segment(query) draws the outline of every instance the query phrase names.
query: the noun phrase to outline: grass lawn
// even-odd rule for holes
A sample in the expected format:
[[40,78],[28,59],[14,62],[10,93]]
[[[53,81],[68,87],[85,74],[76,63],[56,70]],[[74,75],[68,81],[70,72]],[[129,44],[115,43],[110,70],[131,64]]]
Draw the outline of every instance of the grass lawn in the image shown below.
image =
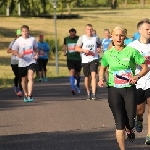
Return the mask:
[[[74,28],[77,30],[77,34],[80,35],[84,34],[84,31],[85,25],[89,23],[93,25],[94,29],[98,30],[97,31],[97,33],[102,39],[103,35],[103,29],[106,28],[112,30],[114,27],[119,25],[125,27],[128,31],[128,37],[132,37],[133,33],[137,31],[136,26],[138,22],[139,21],[144,18],[148,18],[149,10],[150,9],[133,9],[128,8],[128,9],[107,10],[101,9],[95,9],[95,11],[88,11],[72,12],[75,13],[79,13],[81,17],[80,19],[63,19],[57,20],[57,27],[58,39],[59,37],[61,43],[63,44],[63,38],[68,35],[68,31],[70,28]],[[0,88],[11,86],[13,82],[13,74],[10,67],[10,57],[11,55],[6,53],[7,46],[8,46],[10,42],[14,39],[15,35],[15,30],[19,28],[24,24],[29,25],[30,29],[30,33],[38,39],[38,34],[44,34],[46,38],[47,37],[54,37],[54,19],[36,18],[9,17],[0,17],[0,23],[1,21],[0,30],[0,71]],[[59,61],[59,75],[57,76],[64,76],[68,75],[68,71],[66,67],[66,58],[60,54]],[[57,75],[56,76],[55,60],[49,60],[48,69],[48,77],[56,77]]]

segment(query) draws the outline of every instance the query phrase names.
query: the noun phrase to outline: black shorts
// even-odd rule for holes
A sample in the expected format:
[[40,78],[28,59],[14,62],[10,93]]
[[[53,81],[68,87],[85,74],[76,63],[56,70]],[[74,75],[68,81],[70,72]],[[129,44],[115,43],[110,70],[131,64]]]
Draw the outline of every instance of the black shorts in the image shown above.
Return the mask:
[[37,62],[38,62],[38,71],[42,71],[42,68],[46,73],[46,66],[48,62],[48,59],[43,59],[39,58]]
[[137,105],[141,104],[142,103],[147,100],[148,97],[149,99],[150,95],[150,88],[145,90],[144,90],[140,88],[141,89],[137,89]]
[[34,63],[32,64],[28,65],[30,66],[24,67],[19,67],[19,73],[20,77],[23,77],[27,76],[28,70],[31,70],[35,72],[36,68],[36,64]]
[[75,69],[76,72],[80,72],[82,67],[81,64],[81,59],[80,61],[74,60],[67,60],[67,66],[69,70],[74,69]]
[[91,75],[91,72],[96,72],[97,73],[98,72],[99,60],[97,59],[95,60],[94,60],[88,63],[82,63],[83,71],[85,77],[87,77]]

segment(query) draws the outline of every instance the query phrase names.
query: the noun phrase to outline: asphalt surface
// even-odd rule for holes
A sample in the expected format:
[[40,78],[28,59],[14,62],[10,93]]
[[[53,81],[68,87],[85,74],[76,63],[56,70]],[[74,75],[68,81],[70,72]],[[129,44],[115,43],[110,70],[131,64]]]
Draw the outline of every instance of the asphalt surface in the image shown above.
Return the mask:
[[[114,121],[113,116],[109,108],[107,100],[107,88],[98,88],[97,93],[98,100],[94,101],[86,101],[86,92],[83,84],[83,80],[82,78],[81,90],[81,94],[72,95],[70,91],[69,78],[59,78],[57,79],[50,79],[48,83],[40,82],[42,83],[35,82],[33,93],[34,101],[33,103],[24,103],[22,98],[17,97],[14,93],[12,88],[0,91],[0,150],[119,150],[116,140],[115,135],[115,125]],[[147,109],[144,115],[144,129],[142,133],[136,133],[136,139],[133,143],[126,140],[127,150],[150,150],[150,146],[145,145],[145,137],[147,133]]]

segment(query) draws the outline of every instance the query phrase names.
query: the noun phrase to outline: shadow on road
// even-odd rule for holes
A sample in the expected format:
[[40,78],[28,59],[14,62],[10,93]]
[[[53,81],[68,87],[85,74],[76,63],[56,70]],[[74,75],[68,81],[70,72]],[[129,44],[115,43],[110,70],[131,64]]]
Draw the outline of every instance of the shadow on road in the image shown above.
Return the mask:
[[[3,150],[119,150],[118,147],[116,140],[114,136],[115,135],[114,131],[107,131],[89,132],[69,131],[65,132],[46,132],[30,134],[13,135],[3,136],[0,137],[0,149]],[[134,149],[138,150],[142,150],[141,143],[140,144],[141,138],[137,139],[133,143],[128,141],[126,141],[127,147],[128,150],[132,150]],[[149,147],[145,148],[143,149],[145,150],[149,150]]]

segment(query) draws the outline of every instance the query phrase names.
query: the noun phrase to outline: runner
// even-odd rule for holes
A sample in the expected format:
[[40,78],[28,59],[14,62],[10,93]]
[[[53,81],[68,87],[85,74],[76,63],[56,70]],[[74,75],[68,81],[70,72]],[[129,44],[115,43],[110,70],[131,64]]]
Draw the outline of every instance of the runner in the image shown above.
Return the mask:
[[[131,141],[134,141],[135,135],[133,131],[135,120],[134,120],[136,113],[136,89],[134,84],[138,81],[137,80],[148,72],[148,68],[146,64],[145,63],[145,59],[138,51],[133,48],[124,45],[124,40],[126,36],[126,32],[124,28],[119,27],[115,27],[112,33],[112,37],[115,47],[112,48],[104,53],[104,54],[101,61],[101,66],[99,72],[99,80],[98,84],[101,88],[104,84],[104,71],[106,67],[109,67],[108,94],[108,100],[109,106],[113,114],[115,120],[116,126],[116,135],[117,141],[121,150],[125,150],[125,129],[127,134],[127,138]],[[136,75],[135,74],[136,64],[139,64],[142,68],[140,72]]]
[[[15,76],[14,79],[14,90],[16,95],[20,97],[22,97],[22,91],[21,78],[19,77],[19,73],[18,64],[19,58],[13,54],[12,54],[11,59],[11,65],[12,71],[13,71]],[[21,36],[21,31],[19,28],[16,32],[16,39],[14,39],[9,45],[8,50],[7,48],[7,53],[12,53],[12,51],[11,50],[13,45],[15,41],[15,40]],[[19,88],[18,86],[19,83]]]
[[33,88],[33,78],[35,70],[35,67],[36,59],[38,59],[38,45],[35,38],[30,36],[29,33],[29,27],[27,25],[23,25],[21,28],[22,36],[17,39],[14,43],[12,47],[12,53],[17,56],[19,57],[19,75],[21,76],[22,80],[22,86],[24,93],[24,102],[33,102],[32,92]]
[[[112,44],[112,41],[109,29],[104,29],[104,37],[101,41],[101,48],[104,54],[109,48],[110,44]],[[105,80],[108,81],[108,68],[106,68],[105,73]]]
[[101,47],[104,53],[107,49],[108,51],[108,47],[110,44],[112,39],[111,38],[110,32],[109,29],[104,29],[104,37],[101,41]]
[[[100,52],[100,42],[99,38],[95,37],[94,38],[92,34],[93,28],[91,24],[87,24],[85,30],[85,35],[82,35],[79,39],[76,46],[75,50],[82,53],[81,55],[82,57],[82,61],[83,71],[85,78],[84,83],[85,81],[85,85],[87,92],[87,100],[96,100],[96,75],[98,70],[99,62],[98,56],[98,52]],[[90,85],[92,86],[92,94],[91,96]]]
[[[125,41],[124,39],[124,44],[127,45],[131,42],[132,42],[132,39],[127,37],[126,35]],[[127,29],[125,29],[126,33],[127,34]]]
[[40,35],[39,38],[38,46],[39,52],[38,67],[39,77],[38,81],[42,82],[41,81],[47,82],[48,80],[46,76],[46,68],[48,61],[48,56],[49,58],[48,54],[50,50],[49,46],[47,42],[44,42],[44,36],[42,35]]
[[[76,35],[76,30],[73,28],[69,30],[69,34],[70,34],[69,36],[64,38],[64,42],[63,46],[64,56],[67,56],[67,66],[70,74],[70,78],[71,90],[72,88],[71,92],[74,96],[76,92],[79,93],[80,93],[80,79],[81,63],[81,58],[80,53],[75,51],[75,47],[78,39],[80,37]],[[76,84],[75,82],[76,79]]]
[[[135,124],[135,129],[136,127],[137,132],[142,132],[143,126],[143,115],[145,111],[145,105],[147,101],[148,107],[148,132],[146,137],[146,141],[145,144],[150,145],[150,71],[143,77],[139,79],[136,85],[138,98],[137,99],[137,116]],[[138,40],[136,40],[128,45],[138,50],[146,59],[146,64],[147,62],[149,69],[150,67],[150,20],[146,18],[138,23],[137,26],[138,29],[140,34],[140,39]],[[138,73],[141,69],[138,65],[136,72]]]

